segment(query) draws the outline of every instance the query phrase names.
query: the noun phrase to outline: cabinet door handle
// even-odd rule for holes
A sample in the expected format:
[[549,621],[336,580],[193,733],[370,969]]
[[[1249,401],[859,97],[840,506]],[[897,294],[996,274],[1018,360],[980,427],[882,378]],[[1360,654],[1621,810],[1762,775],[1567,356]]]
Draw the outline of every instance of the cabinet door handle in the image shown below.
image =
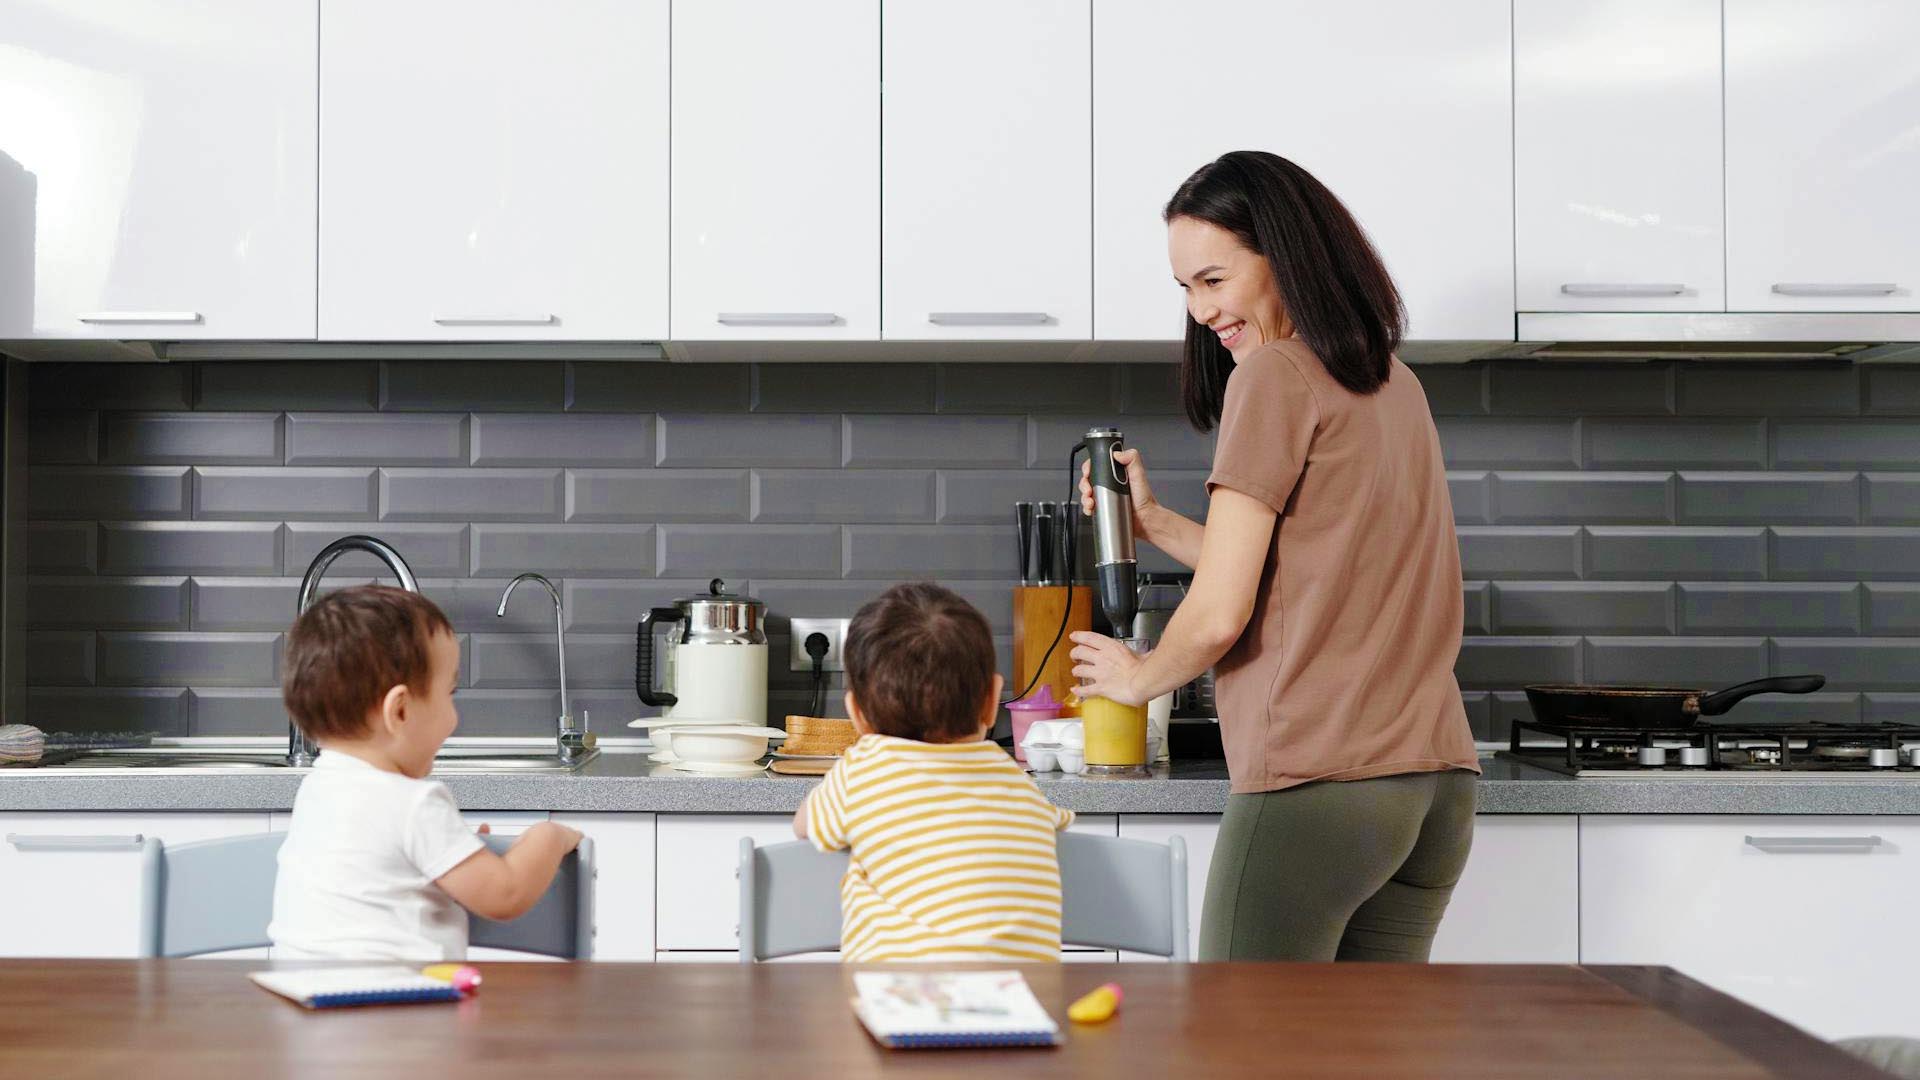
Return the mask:
[[201,313],[188,311],[105,311],[85,313],[78,316],[78,321],[89,324],[198,324],[204,321]]
[[1052,320],[1047,312],[935,312],[928,315],[928,322],[934,325],[983,327],[1002,326],[1036,326],[1049,324]]
[[1772,293],[1786,296],[1805,297],[1856,297],[1889,296],[1899,291],[1898,283],[1774,283],[1771,288]]
[[557,322],[557,316],[550,314],[528,314],[520,315],[509,314],[505,315],[471,315],[433,316],[433,322],[442,326],[516,326],[551,325]]
[[831,326],[840,324],[842,320],[836,313],[827,312],[823,313],[720,313],[716,320],[723,325],[753,327],[807,326]]
[[1559,288],[1563,294],[1579,297],[1658,297],[1683,295],[1687,291],[1685,284],[1673,283],[1566,283]]
[[1804,852],[1865,852],[1881,846],[1885,842],[1879,835],[1798,837],[1786,836],[1759,836],[1747,835],[1744,844],[1770,854]]
[[143,846],[145,839],[142,834],[122,835],[35,835],[8,833],[5,840],[19,851],[67,851],[134,850]]

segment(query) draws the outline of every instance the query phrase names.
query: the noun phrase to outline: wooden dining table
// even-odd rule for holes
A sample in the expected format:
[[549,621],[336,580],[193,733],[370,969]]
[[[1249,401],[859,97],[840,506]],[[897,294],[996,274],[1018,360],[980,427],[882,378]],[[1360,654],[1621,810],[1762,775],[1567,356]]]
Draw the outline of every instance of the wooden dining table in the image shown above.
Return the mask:
[[[848,1078],[890,1075],[1064,1077],[1665,1077],[1716,1078],[1885,1076],[1816,1038],[1667,968],[1500,965],[1275,964],[1070,964],[1020,967],[1038,999],[1063,1025],[1065,1044],[1048,1049],[886,1050],[871,1041],[848,1007],[851,968],[827,964],[488,963],[479,992],[460,1003],[376,1006],[310,1011],[254,986],[245,976],[264,961],[190,960],[0,960],[0,1077],[378,1077],[543,1080],[577,1077],[685,1077]],[[1125,1000],[1114,1018],[1100,1025],[1070,1025],[1064,1015],[1071,1000],[1109,980],[1121,984]]]

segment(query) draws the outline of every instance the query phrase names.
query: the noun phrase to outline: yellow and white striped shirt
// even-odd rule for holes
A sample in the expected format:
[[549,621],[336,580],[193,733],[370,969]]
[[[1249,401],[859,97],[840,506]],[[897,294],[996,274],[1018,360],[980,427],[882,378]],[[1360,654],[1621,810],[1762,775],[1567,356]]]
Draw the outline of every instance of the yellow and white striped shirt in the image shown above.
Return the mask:
[[1061,894],[1055,833],[1071,824],[1074,813],[1052,806],[1021,767],[1000,746],[986,740],[941,745],[870,733],[857,740],[811,793],[806,804],[808,836],[821,851],[851,849],[850,866],[841,884],[843,961],[993,959],[1057,962],[1061,943]]

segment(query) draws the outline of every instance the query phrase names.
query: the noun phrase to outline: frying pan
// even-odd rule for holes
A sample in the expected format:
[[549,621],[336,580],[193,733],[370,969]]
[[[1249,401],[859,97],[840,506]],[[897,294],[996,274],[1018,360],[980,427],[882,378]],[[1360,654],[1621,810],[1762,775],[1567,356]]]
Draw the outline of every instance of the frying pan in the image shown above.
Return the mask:
[[1824,685],[1824,675],[1765,677],[1717,691],[1653,687],[1614,687],[1576,684],[1530,685],[1524,688],[1537,721],[1553,724],[1636,729],[1683,728],[1693,726],[1700,717],[1720,715],[1745,698],[1762,693],[1812,693]]

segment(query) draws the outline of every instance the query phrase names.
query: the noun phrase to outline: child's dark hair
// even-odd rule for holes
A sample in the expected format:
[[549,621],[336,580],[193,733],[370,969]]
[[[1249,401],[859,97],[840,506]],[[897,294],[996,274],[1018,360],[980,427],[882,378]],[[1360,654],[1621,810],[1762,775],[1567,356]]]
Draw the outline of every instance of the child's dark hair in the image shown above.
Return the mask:
[[324,596],[298,617],[287,638],[283,669],[283,698],[290,715],[309,739],[358,738],[368,734],[368,717],[392,687],[403,684],[416,692],[425,692],[432,672],[430,643],[437,633],[453,634],[453,627],[442,611],[424,596],[389,586],[367,585],[342,589]]
[[843,652],[848,685],[869,727],[877,733],[928,742],[945,742],[972,736],[981,729],[984,706],[993,692],[996,657],[988,624],[979,611],[953,591],[925,581],[896,585],[862,607],[851,622]]

